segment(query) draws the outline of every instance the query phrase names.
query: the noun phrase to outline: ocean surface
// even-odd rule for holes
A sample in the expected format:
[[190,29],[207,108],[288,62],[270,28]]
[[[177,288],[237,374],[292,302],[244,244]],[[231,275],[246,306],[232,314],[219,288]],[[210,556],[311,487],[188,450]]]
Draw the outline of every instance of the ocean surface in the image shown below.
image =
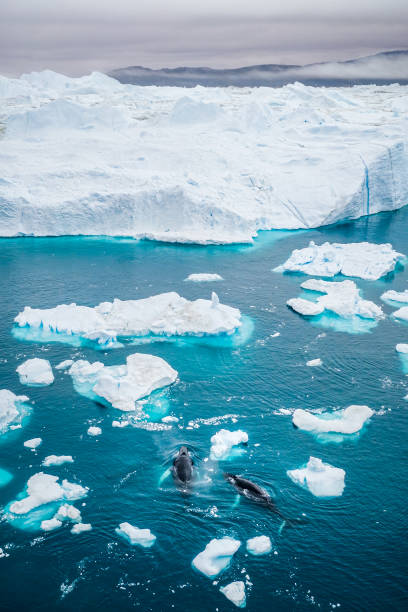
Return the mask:
[[[216,247],[185,246],[102,238],[32,238],[0,240],[0,387],[30,397],[33,409],[23,428],[0,438],[0,467],[14,476],[0,488],[0,504],[3,508],[20,493],[31,475],[42,470],[41,462],[47,454],[73,455],[74,463],[43,470],[89,487],[89,495],[75,504],[94,530],[73,536],[68,525],[49,533],[19,529],[3,519],[0,523],[0,546],[8,556],[1,557],[1,610],[88,610],[220,611],[237,609],[219,591],[219,587],[239,579],[247,582],[247,610],[406,610],[407,600],[408,519],[407,515],[408,483],[407,479],[408,383],[394,345],[408,341],[408,326],[387,317],[366,333],[348,333],[317,327],[288,309],[285,300],[299,295],[303,276],[278,274],[271,270],[285,260],[294,248],[306,246],[310,240],[348,242],[356,241],[391,242],[396,250],[408,254],[408,212],[408,208],[332,227],[302,232],[263,232],[252,246]],[[240,308],[253,322],[252,334],[246,343],[232,347],[220,342],[152,342],[103,352],[56,343],[23,342],[12,335],[13,318],[27,305],[44,308],[74,302],[91,306],[114,298],[135,299],[173,290],[190,299],[209,296],[214,289],[222,302]],[[110,424],[121,414],[76,393],[68,374],[54,369],[55,381],[50,387],[32,388],[20,385],[15,369],[23,360],[36,356],[46,358],[54,366],[63,360],[83,358],[111,365],[124,363],[127,355],[137,351],[159,355],[179,371],[179,381],[167,392],[167,411],[181,420],[169,429],[153,431],[134,427],[116,429]],[[289,412],[297,408],[330,410],[365,403],[376,412],[360,434],[342,441],[326,443],[293,427]],[[346,487],[341,498],[320,499],[292,483],[285,471],[304,465],[312,455],[346,471]],[[305,524],[280,531],[281,519],[244,498],[237,504],[235,492],[223,479],[224,470],[245,475],[268,489],[284,516],[308,518]],[[212,538],[229,535],[243,541],[229,568],[213,581],[195,571],[190,563]],[[189,495],[179,491],[171,477],[160,481],[180,445],[189,445],[200,474]],[[222,427],[247,431],[249,444],[227,461],[209,464],[210,437]],[[395,309],[379,300],[385,289],[407,289],[408,267],[375,282],[356,280],[363,293],[390,314]],[[152,549],[131,546],[114,532],[123,521],[151,530],[158,538]],[[245,540],[260,534],[271,536],[273,553],[257,558],[246,553]],[[225,279],[217,283],[184,283],[188,273],[215,272]],[[43,444],[34,452],[23,447],[24,439],[43,437]],[[90,425],[100,426],[104,433],[95,439],[85,434]],[[307,360],[321,358],[322,367],[306,367]]]

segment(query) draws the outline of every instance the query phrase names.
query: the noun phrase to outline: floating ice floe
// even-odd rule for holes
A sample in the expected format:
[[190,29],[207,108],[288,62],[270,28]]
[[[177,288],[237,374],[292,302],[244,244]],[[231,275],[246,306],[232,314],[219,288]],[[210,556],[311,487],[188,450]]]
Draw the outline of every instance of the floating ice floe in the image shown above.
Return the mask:
[[272,551],[272,544],[270,538],[267,536],[263,535],[261,536],[257,536],[253,538],[247,540],[246,546],[248,551],[255,556],[267,554]]
[[150,548],[154,544],[156,540],[156,536],[148,529],[141,529],[131,525],[127,522],[123,522],[115,529],[116,533],[122,537],[132,545],[138,544],[139,545],[146,548]]
[[113,302],[104,302],[95,307],[79,306],[74,303],[47,309],[33,309],[28,306],[14,318],[17,326],[13,328],[14,335],[21,339],[44,341],[58,341],[79,345],[83,343],[106,349],[121,346],[117,338],[158,338],[220,336],[231,336],[240,329],[242,322],[240,310],[220,303],[217,295],[213,291],[211,300],[201,299],[190,301],[173,292],[169,292],[143,299],[122,301],[116,298]]
[[83,532],[92,530],[92,525],[89,523],[83,523],[79,522],[79,523],[74,524],[71,530],[72,535],[73,534],[79,534]]
[[211,441],[210,458],[214,460],[222,460],[227,459],[230,455],[233,447],[248,442],[248,434],[242,430],[232,431],[222,429],[211,437]]
[[394,290],[390,290],[385,292],[381,295],[381,299],[386,302],[394,306],[394,303],[401,304],[408,304],[408,288],[407,290],[400,292]]
[[100,362],[89,363],[88,361],[80,360],[74,363],[68,371],[72,377],[75,389],[83,395],[104,401],[115,408],[124,411],[134,411],[141,408],[137,405],[137,401],[147,397],[156,390],[161,389],[173,383],[177,378],[178,373],[166,361],[159,357],[141,353],[135,353],[128,356],[125,365],[115,366],[105,366]]
[[293,414],[292,420],[294,425],[300,429],[316,433],[329,433],[352,434],[356,433],[362,429],[364,425],[371,417],[375,413],[372,409],[364,405],[351,405],[345,409],[326,413],[314,414],[308,411],[301,409],[297,409]]
[[396,351],[400,353],[407,354],[408,354],[408,344],[405,344],[401,343],[396,345]]
[[405,322],[408,322],[408,306],[404,306],[394,312],[393,312],[391,316],[397,319],[401,320]]
[[26,440],[23,444],[24,446],[31,449],[31,450],[35,450],[38,446],[42,444],[42,439],[40,438],[32,438],[34,439]]
[[42,463],[43,467],[55,466],[59,466],[64,464],[65,463],[70,463],[74,462],[72,456],[67,456],[63,455],[59,456],[55,455],[50,455],[46,457],[45,457]]
[[185,281],[198,282],[208,282],[221,281],[224,279],[218,274],[214,273],[193,273],[184,279]]
[[44,359],[35,358],[29,359],[17,367],[17,372],[19,376],[21,384],[32,386],[46,386],[52,384],[54,380],[54,377],[51,366],[49,361]]
[[6,389],[2,389],[0,392],[0,435],[6,433],[11,430],[21,427],[24,418],[31,412],[31,408],[25,403],[30,399],[26,396],[18,396]]
[[241,545],[240,541],[227,536],[220,539],[213,539],[206,545],[205,550],[201,552],[193,559],[192,564],[196,569],[208,577],[213,578],[215,577],[229,566],[232,558]]
[[74,362],[72,359],[68,359],[61,362],[57,365],[56,364],[55,369],[60,370],[64,370],[69,368]]
[[313,297],[314,301],[304,298],[292,298],[287,301],[287,305],[295,311],[304,316],[310,317],[316,325],[332,328],[337,331],[343,331],[351,333],[358,333],[368,331],[381,319],[385,317],[381,308],[371,301],[365,300],[360,296],[360,292],[354,281],[346,280],[340,282],[311,279],[301,283],[302,289],[323,294]]
[[310,360],[306,362],[306,366],[311,367],[321,366],[322,364],[322,360],[319,358],[315,358],[317,359]]
[[94,426],[90,426],[87,431],[87,434],[90,436],[98,436],[102,434],[102,430],[100,427]]
[[77,508],[70,504],[62,504],[57,511],[54,516],[50,519],[43,520],[40,525],[42,530],[46,531],[50,531],[58,528],[62,526],[63,522],[67,520],[74,523],[74,527],[71,529],[71,533],[79,533],[83,524],[81,523],[82,519],[80,511]]
[[398,263],[403,263],[406,257],[402,254],[394,251],[391,244],[375,244],[366,242],[342,244],[327,242],[321,245],[316,245],[312,240],[307,248],[296,249],[285,263],[274,270],[280,272],[299,272],[313,276],[333,277],[338,274],[361,278],[367,280],[377,280],[388,273],[394,270]]
[[219,589],[222,594],[236,606],[243,609],[246,605],[246,598],[245,585],[243,581],[235,581]]
[[[402,367],[404,374],[408,374],[408,344],[400,343],[396,345],[396,351],[398,352],[402,365]],[[407,396],[406,395],[404,399],[408,399],[408,394]]]
[[287,474],[293,482],[309,490],[314,495],[318,497],[328,497],[341,496],[345,486],[345,471],[341,469],[322,462],[320,458],[310,457],[308,463],[304,466],[298,469],[288,470]]

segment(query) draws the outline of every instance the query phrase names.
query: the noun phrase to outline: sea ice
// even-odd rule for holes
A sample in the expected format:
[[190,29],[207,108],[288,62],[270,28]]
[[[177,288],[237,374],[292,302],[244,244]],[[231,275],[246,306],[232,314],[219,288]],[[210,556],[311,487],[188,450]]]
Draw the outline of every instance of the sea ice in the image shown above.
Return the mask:
[[116,533],[128,541],[131,545],[138,544],[146,548],[152,547],[156,540],[156,536],[148,529],[141,529],[134,526],[126,522],[122,522],[116,530],[115,528]]
[[242,430],[232,431],[222,429],[211,437],[211,442],[210,457],[214,460],[223,460],[228,458],[233,447],[243,443],[248,443],[248,434]]
[[213,292],[211,300],[199,299],[190,301],[173,292],[169,292],[142,299],[124,301],[116,299],[112,302],[104,302],[95,307],[79,306],[74,303],[47,309],[33,309],[28,306],[14,318],[19,328],[23,328],[29,340],[31,333],[35,339],[45,337],[63,342],[71,342],[75,339],[98,344],[104,348],[121,346],[117,341],[117,337],[129,337],[164,336],[168,337],[187,336],[215,336],[223,334],[231,335],[241,327],[242,323],[240,310],[220,303],[217,295]]
[[375,413],[372,409],[364,405],[352,405],[345,409],[328,413],[314,414],[302,409],[295,410],[292,418],[294,425],[300,429],[313,432],[330,433],[353,434],[361,430],[365,423]]
[[322,364],[322,360],[319,358],[315,358],[317,359],[310,360],[306,362],[306,366],[312,367],[321,366]]
[[59,456],[53,455],[49,455],[43,460],[42,464],[44,467],[55,466],[59,466],[65,463],[71,463],[74,461],[73,460],[72,456],[67,456],[63,455]]
[[79,499],[85,496],[89,492],[87,488],[70,482],[64,479],[61,484],[58,482],[59,477],[39,472],[30,477],[27,483],[26,496],[14,502],[10,505],[10,512],[17,515],[27,514],[34,509],[45,504],[58,501]]
[[220,281],[224,279],[218,274],[208,273],[193,273],[188,276],[188,277],[184,279],[185,281],[198,282],[207,282]]
[[73,534],[79,534],[83,532],[92,530],[92,525],[89,523],[77,523],[75,524],[74,524],[71,530],[72,535]]
[[23,443],[25,447],[29,448],[33,450],[37,448],[42,443],[42,439],[40,438],[35,438],[28,440]]
[[46,386],[52,384],[54,380],[54,377],[51,366],[49,361],[44,359],[35,358],[27,360],[22,364],[17,367],[17,372],[19,376],[21,384],[32,386]]
[[320,497],[328,497],[341,496],[345,486],[345,471],[341,469],[322,462],[320,458],[310,457],[307,465],[298,469],[288,470],[287,474],[291,480],[302,487],[307,489],[314,495]]
[[390,290],[385,292],[381,295],[381,299],[386,302],[395,302],[399,304],[403,304],[407,303],[408,305],[408,288],[407,290],[400,292],[398,292],[394,290]]
[[261,535],[263,536],[258,536],[247,540],[247,544],[246,544],[248,552],[254,555],[263,555],[271,552],[272,548],[272,544],[270,538],[267,536]]
[[398,263],[405,261],[405,256],[393,250],[392,244],[375,244],[366,242],[341,244],[327,242],[321,245],[316,245],[312,240],[307,248],[296,249],[285,263],[274,270],[280,272],[288,271],[293,272],[300,272],[313,276],[333,277],[338,274],[361,278],[367,280],[377,280],[388,273],[394,270]]
[[238,607],[243,608],[246,606],[246,600],[245,585],[243,581],[235,581],[219,589],[222,594],[233,603]]
[[55,369],[60,370],[64,370],[69,368],[74,362],[72,359],[68,359],[61,362],[57,365],[56,364]]
[[397,352],[405,354],[408,353],[408,344],[403,344],[401,343],[396,345],[396,350]]
[[0,392],[0,434],[3,434],[12,429],[14,429],[20,426],[24,418],[30,411],[30,407],[24,403],[30,399],[26,396],[18,396],[6,389],[2,389]]
[[98,436],[102,434],[102,430],[100,427],[94,426],[90,426],[87,431],[87,434],[91,436]]
[[193,559],[192,564],[196,569],[211,579],[215,577],[229,566],[232,558],[241,545],[240,541],[227,536],[220,539],[213,539],[206,545],[205,550],[201,552]]
[[399,319],[405,322],[408,322],[408,306],[404,306],[392,313],[392,317]]
[[115,408],[124,411],[134,411],[137,407],[136,402],[148,396],[154,391],[172,384],[177,378],[178,373],[162,358],[142,353],[134,353],[126,358],[126,365],[116,366],[105,366],[100,362],[90,363],[81,359],[72,365],[69,372],[73,379],[74,385],[77,391],[86,395],[92,394],[96,397],[104,400]]
[[45,531],[50,531],[61,527],[63,523],[54,516],[53,518],[44,520],[41,523],[41,529]]

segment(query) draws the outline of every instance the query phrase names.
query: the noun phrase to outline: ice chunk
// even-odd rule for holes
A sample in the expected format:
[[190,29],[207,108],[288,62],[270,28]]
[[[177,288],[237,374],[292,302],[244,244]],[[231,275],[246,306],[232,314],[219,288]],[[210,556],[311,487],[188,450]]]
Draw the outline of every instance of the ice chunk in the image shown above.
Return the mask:
[[243,581],[235,581],[219,589],[221,593],[225,595],[225,597],[233,603],[238,607],[243,608],[246,606],[246,600],[245,585]]
[[100,427],[94,426],[90,426],[87,431],[87,434],[90,436],[98,436],[102,434],[102,430]]
[[227,459],[229,456],[233,447],[243,443],[248,443],[248,434],[242,430],[232,431],[222,429],[211,437],[211,444],[210,457],[214,460],[220,460]]
[[392,313],[392,317],[408,322],[408,306],[405,306]]
[[69,368],[74,362],[72,359],[68,359],[59,363],[59,364],[55,366],[55,369],[60,370],[64,370]]
[[248,552],[254,555],[263,555],[271,552],[272,548],[272,544],[270,539],[268,536],[262,535],[263,536],[258,536],[247,540],[247,544],[246,544]]
[[324,311],[324,306],[318,302],[314,302],[301,298],[291,298],[287,301],[287,305],[291,307],[295,311],[304,316],[316,316],[322,314]]
[[352,405],[345,409],[329,413],[314,414],[302,409],[297,409],[293,414],[293,424],[300,429],[307,431],[328,433],[332,432],[346,434],[353,434],[361,430],[365,423],[375,413],[372,409],[364,405]]
[[24,418],[30,411],[30,407],[24,403],[30,399],[26,396],[18,396],[6,389],[2,389],[0,392],[0,434],[3,434],[12,429],[20,426]]
[[287,474],[292,481],[309,490],[314,495],[320,497],[328,497],[341,496],[345,486],[345,471],[341,469],[322,462],[320,458],[310,457],[307,465],[298,469],[288,470]]
[[116,533],[133,545],[138,544],[146,548],[152,547],[156,540],[156,536],[148,529],[140,529],[126,522],[122,522],[116,530],[115,528]]
[[55,516],[58,519],[62,521],[67,519],[73,522],[81,522],[81,513],[77,508],[70,504],[65,503],[60,506]]
[[17,368],[17,372],[19,376],[21,384],[32,386],[46,386],[52,384],[54,380],[54,377],[51,366],[49,361],[44,359],[34,358],[33,359],[29,359],[19,366]]
[[26,514],[36,508],[43,505],[52,502],[63,500],[79,499],[87,494],[88,489],[79,485],[63,480],[61,484],[58,483],[59,477],[39,472],[30,477],[27,483],[26,496],[16,501],[10,505],[10,512],[19,515]]
[[408,288],[407,290],[400,292],[398,292],[394,290],[390,290],[385,292],[381,295],[381,299],[386,302],[394,302],[401,303],[403,304],[408,303]]
[[322,364],[322,360],[319,358],[315,358],[317,359],[310,360],[306,362],[306,366],[312,367],[321,366]]
[[198,282],[209,282],[220,281],[224,279],[218,274],[214,273],[193,273],[188,276],[188,277],[184,279],[185,281]]
[[142,353],[134,353],[126,358],[126,365],[118,366],[105,366],[99,362],[92,364],[83,360],[79,360],[72,365],[69,372],[73,379],[74,385],[77,390],[85,394],[92,392],[95,396],[104,400],[115,408],[124,411],[133,411],[137,408],[136,402],[148,396],[154,391],[170,385],[176,380],[178,373],[162,358]]
[[275,270],[281,272],[287,271],[327,277],[332,277],[338,274],[370,280],[377,280],[388,273],[394,270],[398,263],[405,261],[405,256],[393,250],[392,244],[375,244],[366,242],[342,244],[327,242],[321,245],[316,245],[312,240],[307,248],[294,250],[289,259]]
[[42,443],[42,439],[40,438],[35,438],[28,440],[23,443],[25,447],[29,448],[33,450],[37,448]]
[[83,532],[92,530],[92,525],[89,523],[77,523],[72,527],[71,532],[73,534],[79,534]]
[[211,579],[215,577],[229,566],[232,558],[241,545],[240,541],[227,536],[220,539],[213,539],[206,545],[205,550],[201,552],[193,559],[192,564],[196,569]]
[[408,353],[408,344],[401,344],[401,343],[396,345],[396,350],[397,352],[405,354]]
[[59,466],[65,463],[71,463],[74,461],[73,460],[72,456],[67,456],[63,455],[59,456],[53,455],[49,455],[43,460],[42,464],[44,467],[55,466]]
[[38,334],[53,334],[54,338],[67,343],[74,337],[90,342],[96,343],[105,348],[120,346],[116,339],[118,336],[125,337],[164,336],[170,337],[181,336],[216,336],[221,334],[232,335],[242,326],[240,310],[219,303],[218,297],[210,300],[200,299],[191,302],[174,292],[170,292],[143,299],[123,301],[116,299],[112,303],[104,302],[93,308],[85,306],[78,306],[74,303],[44,310],[27,307],[15,317],[15,321],[19,327]]
[[54,518],[43,520],[41,523],[41,529],[45,531],[50,531],[61,527],[62,526],[62,522],[55,517],[52,517]]

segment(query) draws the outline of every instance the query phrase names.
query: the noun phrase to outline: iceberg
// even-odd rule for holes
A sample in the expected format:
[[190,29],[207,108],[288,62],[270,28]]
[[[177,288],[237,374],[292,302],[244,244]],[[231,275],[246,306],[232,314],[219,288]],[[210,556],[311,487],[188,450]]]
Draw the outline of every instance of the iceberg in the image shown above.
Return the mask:
[[242,430],[232,431],[222,429],[211,437],[211,441],[210,458],[213,460],[224,460],[230,457],[232,448],[248,441],[248,434]]
[[396,345],[396,351],[403,354],[408,354],[408,344],[403,344],[401,343]]
[[71,529],[71,533],[74,534],[80,534],[80,533],[92,530],[92,525],[89,523],[83,523],[79,522],[79,523],[74,524],[72,528]]
[[61,527],[64,521],[68,520],[74,523],[74,527],[71,529],[71,533],[79,533],[81,529],[80,525],[84,525],[80,522],[82,520],[80,511],[71,504],[62,504],[58,510],[55,514],[51,519],[47,519],[42,521],[40,526],[42,530],[46,531],[50,531]]
[[230,537],[227,536],[220,539],[213,539],[206,545],[205,549],[196,556],[192,562],[193,567],[205,575],[210,578],[214,578],[229,566],[233,556],[241,546],[241,542]]
[[342,88],[308,87],[298,83],[276,88],[263,87],[245,88],[245,95],[237,95],[235,88],[197,87],[187,91],[183,87],[138,87],[121,84],[98,72],[76,79],[48,71],[23,75],[18,79],[0,78],[2,118],[5,128],[0,155],[0,175],[2,179],[2,204],[0,208],[0,236],[43,235],[107,235],[190,243],[211,244],[250,243],[259,230],[313,228],[401,207],[407,203],[408,180],[404,97],[407,87],[381,86]]
[[236,606],[242,608],[246,607],[246,598],[245,585],[243,581],[235,581],[219,589],[222,594]]
[[400,320],[406,322],[408,322],[408,306],[404,306],[392,313],[392,317]]
[[398,292],[394,290],[390,290],[385,292],[381,295],[381,299],[385,302],[390,303],[392,306],[394,303],[401,304],[408,304],[408,290],[402,291],[403,292]]
[[2,389],[0,392],[0,435],[6,433],[11,430],[21,427],[24,419],[31,412],[31,408],[25,403],[30,399],[26,396],[18,396],[6,389]]
[[14,502],[10,505],[10,512],[16,515],[21,515],[26,514],[38,507],[55,501],[66,500],[79,499],[87,494],[88,489],[79,485],[74,484],[64,479],[61,484],[58,482],[59,477],[40,472],[31,476],[27,483],[26,496],[21,499]]
[[346,276],[356,277],[367,280],[377,280],[395,269],[398,264],[402,264],[406,259],[404,255],[393,250],[392,244],[375,244],[366,242],[341,244],[327,242],[321,245],[316,245],[312,240],[307,248],[294,250],[288,260],[274,270],[278,272],[296,272],[314,276],[332,277],[339,274]]
[[185,281],[198,282],[209,282],[220,281],[224,279],[218,274],[214,273],[193,273],[184,279]]
[[69,368],[74,362],[72,359],[68,359],[61,362],[57,365],[55,367],[56,370],[65,370]]
[[54,340],[73,344],[90,343],[104,349],[122,346],[116,338],[203,336],[234,335],[242,325],[240,310],[220,303],[214,291],[210,300],[200,299],[190,301],[180,296],[175,292],[169,292],[143,299],[122,301],[116,298],[113,302],[104,302],[95,307],[79,306],[74,303],[47,309],[35,309],[27,307],[14,318],[17,326],[14,330],[19,338],[30,340],[47,341]]
[[62,525],[62,521],[58,520],[56,517],[52,517],[54,518],[44,520],[42,521],[40,526],[43,531],[51,531],[55,529],[60,528]]
[[35,450],[38,446],[42,444],[42,439],[40,438],[34,438],[29,440],[28,440],[23,443],[24,446],[31,449],[31,450]]
[[314,496],[321,497],[333,497],[342,495],[345,485],[345,471],[341,469],[322,462],[320,458],[310,457],[308,463],[304,466],[298,469],[288,470],[287,475],[293,482],[310,491]]
[[59,456],[55,455],[50,455],[46,457],[45,457],[42,463],[43,467],[55,466],[59,466],[64,464],[65,463],[70,463],[74,462],[72,456],[67,456],[63,455]]
[[154,544],[156,540],[156,536],[148,529],[141,529],[131,525],[127,522],[123,522],[115,529],[116,533],[122,537],[132,545],[138,544],[139,545],[146,548],[150,548]]
[[116,366],[106,366],[100,362],[90,363],[81,359],[72,365],[68,372],[72,377],[75,389],[80,393],[91,398],[101,400],[117,409],[124,411],[134,411],[141,408],[137,405],[137,401],[147,397],[156,390],[161,389],[174,383],[177,378],[178,374],[166,361],[159,357],[141,353],[134,353],[126,358],[126,365]]
[[315,367],[323,365],[322,364],[322,360],[319,358],[315,358],[317,359],[310,360],[306,362],[306,366],[311,367]]
[[87,431],[87,435],[95,437],[98,436],[102,434],[102,430],[100,427],[94,426],[90,426]]
[[337,331],[345,331],[350,333],[365,332],[377,324],[379,320],[385,317],[381,308],[371,301],[365,300],[360,296],[360,292],[354,281],[346,280],[340,282],[309,279],[301,284],[301,288],[310,292],[323,294],[314,297],[315,302],[305,298],[292,298],[287,301],[287,305],[296,312],[304,316],[309,317],[318,325],[325,327],[330,327]]
[[249,553],[256,556],[267,554],[272,551],[272,544],[270,538],[267,536],[261,535],[263,536],[258,536],[247,540],[246,546]]
[[345,409],[328,413],[314,414],[308,411],[301,409],[296,409],[292,416],[293,423],[297,428],[314,433],[329,433],[352,434],[359,432],[374,413],[372,409],[364,405],[352,405]]
[[51,366],[49,361],[44,359],[34,358],[27,360],[22,364],[17,367],[17,372],[19,376],[21,384],[29,386],[47,386],[53,383],[54,377]]

